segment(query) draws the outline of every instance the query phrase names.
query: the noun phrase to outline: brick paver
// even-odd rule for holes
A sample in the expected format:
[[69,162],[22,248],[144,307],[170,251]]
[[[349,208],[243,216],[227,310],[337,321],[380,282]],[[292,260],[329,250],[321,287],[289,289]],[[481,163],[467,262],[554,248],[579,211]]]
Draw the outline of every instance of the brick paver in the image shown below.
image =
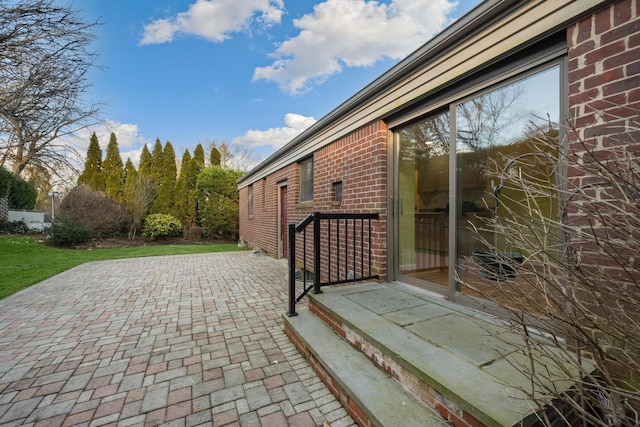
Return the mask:
[[353,421],[283,333],[281,315],[286,309],[286,263],[249,252],[132,259],[89,263],[70,270],[0,301],[0,426],[156,426],[321,426],[326,422],[333,426],[354,426]]

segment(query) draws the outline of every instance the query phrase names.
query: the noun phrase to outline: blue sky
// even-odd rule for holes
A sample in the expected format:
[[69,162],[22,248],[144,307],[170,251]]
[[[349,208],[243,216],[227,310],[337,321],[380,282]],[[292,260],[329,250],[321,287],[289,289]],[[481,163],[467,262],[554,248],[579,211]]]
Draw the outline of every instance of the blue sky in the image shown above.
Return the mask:
[[74,6],[87,20],[100,20],[93,48],[99,53],[98,66],[89,77],[93,85],[89,100],[107,103],[103,110],[103,123],[93,127],[104,151],[112,131],[116,133],[123,160],[130,156],[136,162],[143,144],[152,144],[158,137],[162,142],[171,141],[179,158],[186,148],[192,151],[197,143],[221,142],[249,148],[258,159],[263,159],[336,107],[478,4],[480,0],[396,0],[376,1],[354,0],[116,0],[74,0]]

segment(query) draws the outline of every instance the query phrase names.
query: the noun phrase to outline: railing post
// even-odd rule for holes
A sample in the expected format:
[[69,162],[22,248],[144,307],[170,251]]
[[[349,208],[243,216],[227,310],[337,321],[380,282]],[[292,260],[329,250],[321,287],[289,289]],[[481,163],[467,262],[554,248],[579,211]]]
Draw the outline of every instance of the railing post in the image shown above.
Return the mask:
[[296,279],[295,275],[296,271],[295,260],[295,251],[296,253],[295,244],[295,236],[296,232],[295,228],[295,224],[289,224],[288,228],[289,266],[289,309],[286,316],[292,317],[298,315],[295,309],[296,300],[295,289],[295,285]]
[[320,225],[320,215],[317,211],[315,215],[314,226],[314,234],[313,238],[314,254],[314,276],[313,293],[316,294],[322,293],[320,282],[321,273],[320,268],[321,268],[320,249],[321,244],[320,233],[321,228]]

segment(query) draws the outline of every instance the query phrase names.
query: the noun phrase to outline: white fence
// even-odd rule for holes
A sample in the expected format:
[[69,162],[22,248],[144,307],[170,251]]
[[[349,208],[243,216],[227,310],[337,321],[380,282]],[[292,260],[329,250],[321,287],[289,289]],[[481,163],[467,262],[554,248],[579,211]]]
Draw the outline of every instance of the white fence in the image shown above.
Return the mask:
[[25,222],[28,228],[34,230],[42,231],[46,228],[52,224],[46,222],[45,224],[44,219],[45,214],[43,212],[20,210],[8,210],[8,221],[12,222],[21,221]]

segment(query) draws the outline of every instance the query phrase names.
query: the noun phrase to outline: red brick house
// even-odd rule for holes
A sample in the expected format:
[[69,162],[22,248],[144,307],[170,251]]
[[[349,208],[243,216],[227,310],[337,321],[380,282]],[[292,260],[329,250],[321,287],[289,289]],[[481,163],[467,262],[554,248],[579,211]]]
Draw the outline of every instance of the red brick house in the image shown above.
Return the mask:
[[[479,196],[460,190],[451,164],[439,162],[437,172],[402,168],[407,161],[398,156],[412,147],[403,146],[401,135],[413,133],[443,131],[453,136],[452,125],[475,138],[486,138],[463,113],[466,103],[493,96],[496,101],[533,107],[525,117],[516,117],[505,109],[502,120],[511,122],[510,135],[522,132],[532,118],[549,117],[556,123],[572,123],[579,132],[607,132],[607,126],[593,127],[599,112],[638,104],[640,95],[638,72],[640,68],[638,1],[579,1],[536,2],[486,1],[389,71],[356,94],[239,180],[240,202],[240,240],[277,258],[286,257],[286,224],[299,222],[311,212],[380,212],[381,218],[374,232],[376,269],[382,280],[412,279],[417,248],[425,242],[415,242],[415,223],[423,216],[423,221],[450,221],[444,213],[451,200],[476,203]],[[449,238],[457,227],[448,227],[448,236],[428,236],[455,266],[454,249],[445,247],[454,240],[458,250],[469,251],[462,236]],[[452,297],[459,297],[449,277],[440,277],[437,286],[423,285]],[[448,141],[452,160],[469,148],[469,141]],[[455,112],[460,119],[446,124],[449,128],[437,129],[443,118],[450,122]],[[572,142],[564,125],[560,127],[560,140]],[[414,188],[416,179],[405,180],[407,174],[418,173],[418,189]],[[632,108],[627,108],[627,115],[634,113]],[[336,201],[336,189],[342,194]],[[515,99],[517,89],[520,99]]]
[[[437,294],[464,308],[490,308],[492,301],[484,300],[456,283],[460,265],[477,247],[477,240],[468,232],[469,212],[479,216],[496,208],[484,196],[498,185],[483,178],[482,169],[492,161],[506,157],[533,155],[534,147],[522,143],[534,129],[550,132],[567,148],[586,138],[606,148],[606,141],[637,123],[640,109],[640,3],[636,0],[605,1],[599,0],[519,1],[487,0],[367,86],[240,179],[240,240],[277,258],[288,257],[287,224],[297,224],[313,212],[379,213],[379,219],[371,226],[371,267],[382,283],[398,283]],[[457,425],[506,425],[457,401],[439,413]],[[573,181],[582,179],[571,166],[554,171]],[[479,160],[479,148],[489,148]]]

